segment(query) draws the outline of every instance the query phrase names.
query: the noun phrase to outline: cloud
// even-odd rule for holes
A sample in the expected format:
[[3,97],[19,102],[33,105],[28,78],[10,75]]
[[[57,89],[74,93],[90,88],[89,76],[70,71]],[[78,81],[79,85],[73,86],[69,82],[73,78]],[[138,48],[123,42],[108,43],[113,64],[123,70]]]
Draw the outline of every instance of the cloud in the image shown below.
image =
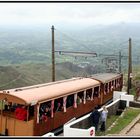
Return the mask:
[[80,24],[84,26],[94,24],[109,24],[119,22],[132,22],[130,21],[136,22],[140,22],[140,4],[126,3],[127,4],[111,3],[61,3],[0,3],[0,17],[1,21],[0,24],[31,24],[47,24],[54,23],[61,24],[76,25]]

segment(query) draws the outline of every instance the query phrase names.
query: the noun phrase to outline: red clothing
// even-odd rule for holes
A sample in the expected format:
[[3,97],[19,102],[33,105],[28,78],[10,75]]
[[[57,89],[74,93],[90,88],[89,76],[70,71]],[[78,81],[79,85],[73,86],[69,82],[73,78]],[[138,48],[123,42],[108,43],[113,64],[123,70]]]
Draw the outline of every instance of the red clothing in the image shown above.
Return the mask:
[[22,120],[26,120],[27,118],[27,110],[24,108],[17,107],[15,111],[16,120],[17,119]]
[[48,118],[46,115],[42,115],[42,120],[46,122],[47,122]]

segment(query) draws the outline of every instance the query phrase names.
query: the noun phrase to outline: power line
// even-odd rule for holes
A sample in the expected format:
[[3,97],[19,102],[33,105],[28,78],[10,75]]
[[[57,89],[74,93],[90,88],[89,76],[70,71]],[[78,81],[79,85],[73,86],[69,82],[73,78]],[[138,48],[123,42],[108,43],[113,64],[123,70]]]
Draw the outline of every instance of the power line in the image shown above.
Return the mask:
[[126,43],[128,43],[128,40],[122,42],[118,45],[120,46]]
[[125,49],[124,47],[122,48],[122,46],[127,43],[128,43],[128,40],[124,41],[117,45],[115,45],[116,47],[114,48],[116,48],[114,52],[114,54],[118,53],[118,46],[119,48],[120,46],[119,51],[123,52],[122,51],[123,48],[123,50],[128,48],[128,46],[125,46]]
[[57,29],[57,31],[64,35],[66,37],[72,40],[78,44],[79,45],[80,45],[85,48],[89,50],[90,51],[94,51],[92,50],[85,45],[81,43],[78,43],[80,42],[74,39],[68,35],[62,32]]

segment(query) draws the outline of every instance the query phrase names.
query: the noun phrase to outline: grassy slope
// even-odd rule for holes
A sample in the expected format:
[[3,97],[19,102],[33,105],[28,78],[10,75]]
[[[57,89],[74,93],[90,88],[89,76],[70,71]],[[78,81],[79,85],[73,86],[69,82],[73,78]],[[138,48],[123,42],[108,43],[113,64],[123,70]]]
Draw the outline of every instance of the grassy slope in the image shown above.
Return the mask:
[[[8,66],[2,67],[4,66],[0,66],[0,90],[5,89],[13,88],[31,85],[43,83],[52,81],[51,80],[51,66],[48,66],[48,64],[41,63],[35,64],[37,63],[32,63],[28,64],[25,64]],[[84,76],[87,74],[89,74],[88,70],[84,69],[81,68],[71,63],[67,62],[64,63],[56,64],[56,80],[68,79],[69,78],[79,76]],[[140,81],[140,73],[139,71],[140,67],[138,65],[137,67],[133,67],[133,70],[134,76],[132,80],[133,85],[135,85],[136,81]],[[125,83],[126,84],[127,79],[127,75],[125,71],[124,77]],[[132,93],[135,94],[135,86],[133,86]],[[94,72],[93,70],[92,72]]]
[[9,66],[5,67],[0,67],[0,89],[5,89],[9,88],[18,87],[25,85],[29,85],[28,84],[25,80],[23,80],[25,76],[26,75],[22,74],[15,69]]
[[139,108],[133,109],[135,108],[129,108],[123,113],[125,114],[121,117],[116,115],[111,115],[113,116],[108,117],[106,127],[107,130],[116,120],[117,119],[118,119],[116,123],[112,129],[110,130],[108,130],[105,132],[98,131],[96,135],[99,136],[111,134],[117,134],[127,126],[131,123],[131,121],[137,117],[140,113],[140,109]]
[[[46,65],[48,64],[39,63],[41,64],[36,64],[30,63],[32,64],[26,64],[9,66],[5,67],[0,67],[0,90],[5,89],[15,88],[24,86],[28,86],[36,84],[42,84],[40,83],[50,82],[51,80],[51,66]],[[56,67],[56,80],[68,79],[69,78],[76,76],[82,75],[86,72],[84,70],[78,67],[77,66],[70,63],[64,63],[62,64],[57,64]]]
[[124,116],[119,118],[116,125],[109,131],[106,133],[110,134],[114,134],[118,133],[123,129],[135,118],[140,114],[140,109],[138,109],[128,108],[124,114]]

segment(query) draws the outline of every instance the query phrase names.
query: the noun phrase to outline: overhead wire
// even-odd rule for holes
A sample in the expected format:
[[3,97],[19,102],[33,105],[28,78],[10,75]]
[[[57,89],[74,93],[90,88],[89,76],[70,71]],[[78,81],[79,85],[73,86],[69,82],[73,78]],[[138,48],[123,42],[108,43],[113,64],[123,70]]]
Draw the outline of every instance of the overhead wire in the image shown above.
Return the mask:
[[76,43],[84,48],[85,48],[91,52],[92,51],[94,51],[85,45],[86,44],[81,43],[77,40],[76,40],[65,33],[64,33],[61,31],[57,29],[57,31],[64,35],[66,37],[70,39]]
[[[129,47],[127,45],[127,47],[123,45],[129,42],[128,41],[128,40],[126,40],[117,45],[117,48],[120,47],[118,52],[118,49],[114,51],[112,55],[116,55],[117,56],[116,54],[117,52],[119,57],[119,51],[121,51],[121,53],[123,49],[123,51]],[[92,50],[88,47],[82,43],[80,42],[79,44],[79,41],[74,39],[68,35],[62,32],[62,31],[56,30],[59,32],[65,36],[63,37],[66,37],[77,43],[79,45],[83,47],[84,48],[85,48],[90,51],[94,51]],[[124,47],[123,48],[123,46],[124,46]],[[116,47],[115,46],[115,48],[116,48]]]
[[[72,40],[73,41],[79,45],[83,47],[81,48],[84,48],[85,51],[85,47],[89,52],[93,52],[93,50],[88,47],[82,43],[81,43],[77,40],[76,40],[65,33],[63,33],[63,32],[58,30],[58,29],[55,30],[59,32],[57,33],[60,33],[65,37],[68,39]],[[84,76],[88,75],[87,72],[83,71],[82,74],[82,76],[86,75]],[[78,76],[80,74],[81,75],[79,72]]]

